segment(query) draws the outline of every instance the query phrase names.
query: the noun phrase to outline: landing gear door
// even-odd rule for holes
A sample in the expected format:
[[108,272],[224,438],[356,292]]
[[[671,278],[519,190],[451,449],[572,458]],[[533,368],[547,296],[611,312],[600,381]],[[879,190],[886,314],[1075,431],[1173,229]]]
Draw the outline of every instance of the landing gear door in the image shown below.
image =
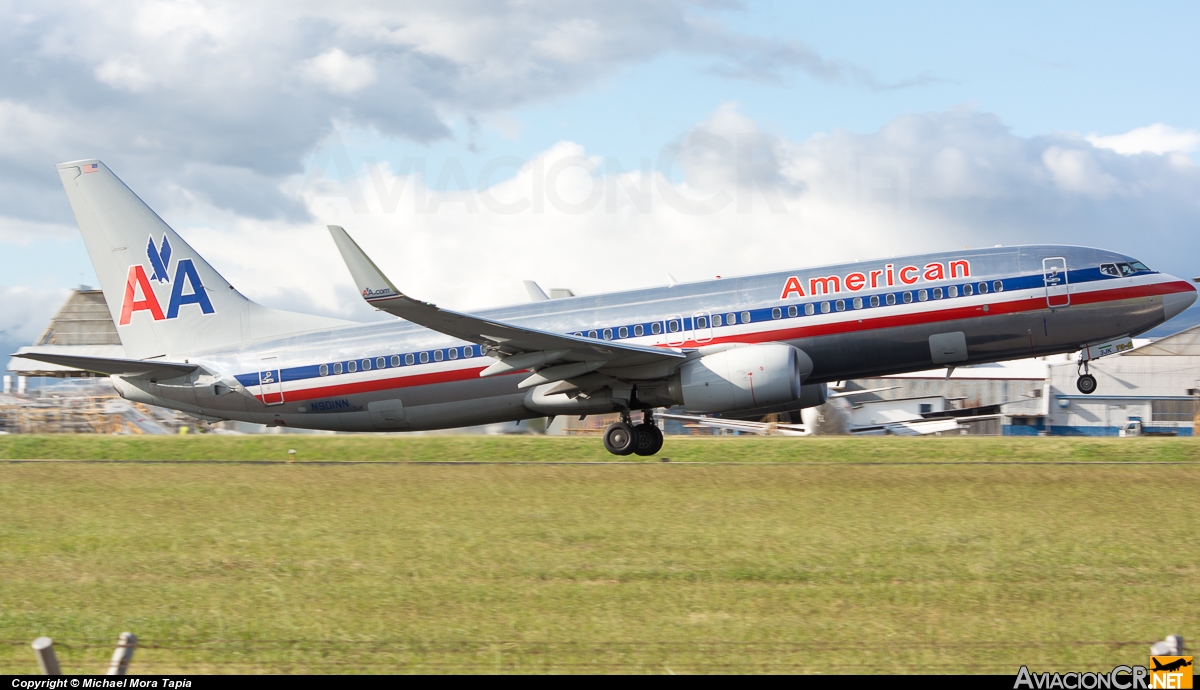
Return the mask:
[[1070,305],[1070,288],[1065,258],[1061,257],[1043,258],[1043,276],[1046,294],[1047,305],[1051,308],[1062,308]]
[[278,357],[266,357],[261,360],[259,374],[260,396],[265,405],[278,405],[284,403],[279,368]]

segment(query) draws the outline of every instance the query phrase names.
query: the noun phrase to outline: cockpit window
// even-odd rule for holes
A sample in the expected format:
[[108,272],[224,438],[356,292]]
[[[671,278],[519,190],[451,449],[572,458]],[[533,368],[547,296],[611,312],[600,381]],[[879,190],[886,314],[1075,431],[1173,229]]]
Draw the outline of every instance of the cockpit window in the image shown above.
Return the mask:
[[1150,271],[1150,269],[1144,264],[1135,260],[1134,262],[1131,262],[1131,266],[1134,270],[1139,272],[1144,271]]
[[1117,265],[1120,270],[1122,275],[1125,276],[1133,275],[1135,271],[1130,264],[1126,263],[1119,263]]
[[1100,271],[1103,275],[1114,276],[1119,277],[1121,274],[1116,265],[1116,264],[1107,263],[1105,264],[1101,264]]

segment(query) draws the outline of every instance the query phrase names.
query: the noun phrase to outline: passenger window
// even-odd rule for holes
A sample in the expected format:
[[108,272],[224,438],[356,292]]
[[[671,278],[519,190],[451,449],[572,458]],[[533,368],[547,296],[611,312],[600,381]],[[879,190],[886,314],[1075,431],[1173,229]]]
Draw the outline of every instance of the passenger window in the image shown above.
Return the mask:
[[452,348],[448,350],[448,358],[451,360],[457,360],[459,353],[458,348]]
[[593,330],[588,332],[588,337],[592,339],[597,339],[597,332]]
[[634,326],[634,332],[635,336],[641,336],[644,334],[644,330],[643,325],[639,324]]
[[845,310],[845,300],[837,300],[835,303],[836,310],[840,312]]
[[852,304],[854,309],[861,309],[863,306],[863,302],[861,297],[855,297]]
[[611,329],[603,329],[603,340],[611,340],[613,334]]
[[815,312],[815,308],[813,304],[809,303],[804,305],[805,310],[805,314],[809,316],[813,315]]
[[788,317],[794,317],[798,316],[798,309],[796,305],[790,305],[788,308]]
[[333,374],[341,374],[343,370],[343,365],[339,362],[334,364],[333,369]]
[[1004,288],[1003,282],[999,280],[993,282],[993,290],[996,292],[1003,292]]
[[746,311],[742,311],[740,317],[742,324],[750,323],[751,319],[750,312]]
[[878,307],[880,304],[879,295],[871,295],[869,299],[869,303],[871,307]]
[[438,361],[439,362],[443,360],[443,350],[438,350],[433,352],[433,357],[434,361]]
[[391,367],[399,367],[401,363],[401,358],[397,355],[393,355],[391,358]]
[[984,282],[978,283],[979,294],[986,294],[988,291],[988,284]]
[[618,338],[628,338],[628,327],[620,327],[618,331]]
[[378,357],[376,360],[376,369],[382,369],[387,367],[387,361],[385,357]]
[[943,295],[943,291],[941,287],[933,288],[932,294],[934,299],[942,299]]
[[363,371],[368,371],[372,369],[372,364],[370,359],[363,359],[362,362],[362,367]]
[[700,316],[702,317],[696,317],[696,328],[708,328],[708,321],[706,317]]
[[958,293],[958,289],[957,286],[948,286],[946,289],[948,297],[953,298],[957,297]]
[[474,346],[468,346],[463,349],[463,354],[465,358],[470,358],[474,356]]
[[680,325],[678,320],[671,319],[668,323],[668,330],[672,333],[680,331]]
[[712,324],[714,327],[718,327],[722,325],[722,317],[719,313],[712,316]]
[[829,313],[831,310],[830,303],[826,301],[821,303],[821,313]]
[[1100,272],[1104,275],[1118,277],[1120,276],[1120,272],[1115,264],[1102,264],[1100,267]]
[[971,296],[973,293],[973,286],[970,284],[965,284],[962,289],[963,289],[963,296]]
[[329,368],[327,364],[323,364],[319,366],[319,376],[327,376],[329,372]]
[[913,300],[912,293],[907,291],[903,293],[903,299],[904,303],[911,303]]
[[1119,263],[1117,265],[1120,270],[1122,275],[1125,276],[1133,275],[1134,271],[1130,265],[1126,263]]
[[652,334],[656,335],[661,333],[662,330],[660,322],[654,322],[651,324],[651,328]]
[[423,352],[419,353],[419,363],[427,363],[429,360],[429,356],[427,352]]
[[928,291],[924,289],[918,290],[917,297],[918,301],[924,302],[928,300]]
[[782,312],[780,308],[773,308],[771,313],[772,315],[772,319],[780,319],[782,316]]
[[894,293],[890,293],[885,296],[885,301],[888,306],[896,304],[896,298]]
[[415,363],[414,354],[406,354],[404,357],[404,363],[411,366]]
[[349,361],[347,364],[347,373],[354,373],[357,369],[357,361]]

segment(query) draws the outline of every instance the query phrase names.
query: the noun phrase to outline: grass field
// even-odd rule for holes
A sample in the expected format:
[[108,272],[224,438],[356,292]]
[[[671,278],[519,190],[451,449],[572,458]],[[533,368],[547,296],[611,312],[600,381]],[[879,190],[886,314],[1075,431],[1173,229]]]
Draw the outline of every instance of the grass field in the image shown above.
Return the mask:
[[880,462],[1095,461],[1184,461],[1200,463],[1200,442],[1187,438],[1140,438],[1136,439],[972,437],[917,438],[874,437],[858,438],[754,438],[670,437],[659,456],[615,458],[604,450],[599,437],[346,435],[234,436],[210,435],[168,436],[0,435],[0,459],[179,460],[287,461],[289,448],[297,450],[297,461],[389,461],[414,462],[499,461],[503,462],[592,461],[660,462],[664,457],[677,462]]
[[[1021,663],[1035,670],[1107,670],[1117,663],[1145,663],[1149,643],[1173,632],[1195,640],[1199,600],[1200,444],[1191,440],[931,439],[667,440],[670,462],[639,465],[306,465],[304,460],[602,460],[598,439],[411,437],[113,439],[89,437],[0,438],[0,457],[282,460],[290,446],[300,451],[297,464],[7,463],[0,466],[0,672],[35,672],[30,640],[52,635],[66,671],[100,671],[119,632],[130,629],[143,640],[131,670],[138,672],[540,672],[1014,672]],[[1013,460],[1035,464],[917,465],[891,461]],[[1185,464],[1048,464],[1057,460],[1180,461]],[[731,459],[739,465],[677,464]]]

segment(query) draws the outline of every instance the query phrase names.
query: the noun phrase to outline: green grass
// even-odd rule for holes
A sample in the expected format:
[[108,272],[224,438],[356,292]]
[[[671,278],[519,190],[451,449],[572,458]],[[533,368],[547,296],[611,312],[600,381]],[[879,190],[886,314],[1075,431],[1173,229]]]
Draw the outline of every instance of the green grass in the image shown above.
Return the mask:
[[[343,435],[333,436],[229,436],[200,434],[183,436],[0,435],[0,459],[190,460],[288,460],[288,449],[296,449],[298,461],[411,461],[415,462],[494,461],[608,461],[619,459],[605,452],[599,437]],[[982,438],[964,437],[916,438],[875,437],[859,438],[757,438],[669,437],[660,456],[644,459],[632,456],[622,460],[657,462],[664,456],[678,462],[753,462],[930,461],[934,462],[983,461],[1175,461],[1200,462],[1200,439],[1182,438]]]
[[[1174,632],[1195,640],[1200,597],[1198,465],[754,465],[751,460],[1196,459],[1191,440],[830,439],[701,441],[668,439],[672,459],[740,459],[745,465],[324,465],[45,463],[0,465],[0,672],[35,672],[30,640],[50,634],[68,672],[99,672],[124,629],[141,636],[132,669],[137,672],[712,672],[1014,672],[1021,663],[1035,670],[1107,670],[1117,663],[1146,663],[1148,643]],[[598,440],[406,438],[130,440],[45,437],[0,443],[5,455],[112,457],[202,457],[201,447],[233,457],[266,457],[292,446],[307,456],[377,459],[598,459]]]

